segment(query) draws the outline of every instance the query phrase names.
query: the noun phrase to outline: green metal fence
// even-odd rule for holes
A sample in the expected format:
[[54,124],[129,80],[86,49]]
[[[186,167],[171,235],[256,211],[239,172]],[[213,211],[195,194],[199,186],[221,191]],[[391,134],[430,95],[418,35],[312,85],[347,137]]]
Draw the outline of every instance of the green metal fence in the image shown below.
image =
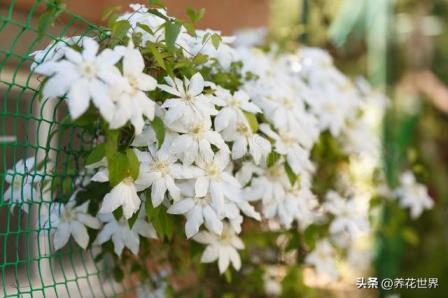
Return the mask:
[[[88,136],[78,127],[65,123],[66,107],[60,99],[41,99],[38,88],[42,79],[29,70],[34,58],[30,54],[37,50],[43,49],[53,41],[62,40],[67,36],[98,35],[100,29],[86,20],[67,11],[53,1],[36,0],[30,8],[22,8],[21,3],[14,0],[1,0],[0,6],[0,184],[0,296],[11,297],[96,297],[115,296],[126,291],[124,286],[115,284],[110,277],[112,269],[107,266],[107,261],[101,264],[94,263],[94,251],[84,251],[72,243],[62,250],[54,252],[50,239],[52,229],[48,222],[48,211],[54,202],[67,200],[79,175],[78,158],[88,143]],[[27,179],[44,181],[44,187],[34,187],[29,194],[25,188],[24,170],[15,165],[19,160],[31,157],[35,158]],[[47,26],[51,19],[38,19],[43,14],[47,14],[49,9],[60,14],[54,26]],[[11,201],[11,195],[16,198],[18,202]],[[135,288],[128,284],[129,291]]]

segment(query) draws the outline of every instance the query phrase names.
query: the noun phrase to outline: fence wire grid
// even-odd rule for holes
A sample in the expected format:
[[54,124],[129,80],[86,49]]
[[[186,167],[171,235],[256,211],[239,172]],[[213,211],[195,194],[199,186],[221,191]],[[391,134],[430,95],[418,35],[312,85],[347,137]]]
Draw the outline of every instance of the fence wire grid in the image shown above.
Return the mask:
[[[136,287],[128,282],[127,286],[115,284],[111,277],[113,269],[107,266],[107,261],[100,263],[94,262],[94,251],[84,251],[71,241],[64,249],[54,252],[50,236],[52,229],[51,225],[45,224],[48,220],[48,211],[54,203],[67,201],[79,174],[79,157],[86,149],[89,139],[81,129],[63,120],[69,115],[62,99],[42,100],[39,95],[39,84],[43,80],[30,70],[33,59],[32,52],[46,48],[52,41],[59,41],[68,36],[99,36],[101,28],[66,10],[62,11],[55,24],[46,31],[44,36],[39,36],[39,17],[54,3],[43,0],[28,1],[2,0],[0,7],[0,162],[0,296],[9,297],[106,297],[132,294]],[[27,166],[34,169],[25,178],[23,169],[16,163],[30,157],[34,158],[33,164]],[[24,182],[28,179],[44,181],[44,187],[35,187],[27,190]],[[7,198],[16,197],[17,202]]]

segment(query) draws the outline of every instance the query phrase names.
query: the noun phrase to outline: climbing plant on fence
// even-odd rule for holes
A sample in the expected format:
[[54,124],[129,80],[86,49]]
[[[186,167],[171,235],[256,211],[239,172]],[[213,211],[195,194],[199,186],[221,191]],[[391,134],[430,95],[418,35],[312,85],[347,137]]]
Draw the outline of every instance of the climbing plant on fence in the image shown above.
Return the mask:
[[[53,1],[44,1],[36,0],[30,9],[25,10],[14,0],[0,3],[0,91],[1,97],[0,120],[0,176],[0,192],[2,196],[0,202],[0,257],[1,295],[8,297],[19,297],[66,296],[109,296],[123,291],[123,287],[113,284],[108,276],[112,269],[107,263],[100,265],[95,264],[91,251],[85,251],[70,242],[64,250],[51,252],[50,227],[45,226],[45,219],[39,216],[51,207],[53,202],[67,200],[67,195],[73,191],[74,182],[83,163],[80,159],[84,151],[91,148],[91,139],[75,124],[67,121],[67,110],[60,99],[41,99],[39,86],[43,79],[38,77],[30,69],[35,57],[31,54],[39,49],[45,48],[49,43],[62,40],[65,36],[74,35],[81,39],[85,36],[98,36],[102,31],[95,25],[78,16],[64,10],[63,5]],[[46,181],[45,187],[35,187],[37,181]],[[60,19],[53,24],[54,20],[58,14]],[[25,163],[17,163],[23,159],[27,159]],[[46,188],[52,191],[44,193]],[[26,187],[29,183],[34,187]]]
[[280,47],[257,33],[248,41],[225,36],[216,31],[195,29],[195,24],[204,15],[204,10],[187,9],[188,20],[173,18],[159,1],[150,1],[149,6],[131,5],[131,12],[111,16],[107,27],[96,26],[66,10],[61,1],[37,1],[25,14],[14,0],[1,6],[0,25],[0,89],[2,93],[1,128],[1,188],[0,195],[1,286],[4,296],[112,296],[135,292],[143,296],[159,294],[214,297],[223,293],[231,297],[274,295],[295,296],[310,293],[303,280],[304,268],[313,268],[313,272],[330,280],[344,279],[343,267],[367,271],[373,257],[369,248],[358,246],[372,238],[373,227],[369,224],[377,209],[389,197],[396,203],[399,216],[409,216],[399,206],[410,209],[414,218],[433,205],[424,186],[417,183],[411,171],[403,173],[396,189],[377,192],[377,187],[385,183],[379,164],[378,123],[369,121],[371,112],[382,113],[388,100],[372,90],[365,81],[351,81],[333,66],[331,57],[323,50],[295,45]]

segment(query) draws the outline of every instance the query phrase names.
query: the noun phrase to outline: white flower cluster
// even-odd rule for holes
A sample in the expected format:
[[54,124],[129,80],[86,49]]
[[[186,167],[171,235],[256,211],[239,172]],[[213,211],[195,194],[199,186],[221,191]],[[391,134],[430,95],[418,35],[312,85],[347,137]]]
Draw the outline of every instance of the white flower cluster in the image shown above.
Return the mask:
[[[322,222],[327,212],[333,219],[330,226],[331,233],[345,233],[354,234],[366,228],[366,220],[354,211],[355,199],[345,200],[336,193],[329,191],[326,203],[320,204],[311,189],[315,166],[311,158],[311,151],[321,134],[327,131],[335,138],[350,144],[349,134],[361,111],[364,95],[340,72],[334,67],[330,56],[322,50],[311,48],[300,48],[296,53],[280,54],[274,49],[267,53],[247,46],[231,47],[232,38],[223,37],[218,48],[206,37],[217,32],[197,30],[196,36],[192,36],[182,27],[175,44],[190,58],[202,53],[210,58],[206,66],[228,70],[234,61],[241,61],[242,85],[234,92],[205,79],[199,71],[188,77],[166,77],[158,81],[146,73],[145,62],[139,47],[148,42],[164,42],[164,19],[149,12],[143,5],[132,5],[133,11],[119,18],[130,22],[132,32],[141,32],[141,45],[116,46],[99,51],[99,44],[92,38],[71,38],[62,43],[53,44],[44,51],[35,54],[36,62],[32,67],[33,71],[48,77],[43,89],[43,95],[48,98],[65,97],[72,119],[78,119],[90,109],[96,109],[111,129],[119,129],[129,122],[133,125],[136,137],[131,146],[139,161],[139,175],[136,180],[129,176],[113,187],[103,199],[98,214],[89,215],[87,211],[88,203],[76,207],[73,197],[66,205],[58,204],[53,207],[48,225],[54,230],[54,249],[63,248],[71,235],[81,247],[86,248],[89,241],[86,226],[100,231],[94,244],[101,244],[111,240],[118,256],[126,246],[134,254],[138,254],[140,237],[157,238],[156,231],[148,220],[142,202],[142,191],[149,192],[153,208],[165,205],[168,213],[182,215],[186,218],[185,236],[207,245],[202,257],[202,262],[217,261],[221,274],[231,264],[236,270],[242,266],[238,251],[245,247],[239,236],[244,216],[259,220],[263,218],[273,221],[288,229],[295,220],[302,231],[312,223]],[[106,159],[89,166],[96,171],[90,181],[109,182],[109,169]],[[315,255],[333,254],[328,242],[321,242],[307,260],[311,263],[323,268]],[[165,128],[165,140],[160,145],[151,122],[156,116],[162,120]],[[162,102],[150,97],[148,91],[162,92],[168,98]],[[121,207],[123,218],[118,221],[111,213]],[[16,188],[22,186],[22,180],[6,181]],[[360,148],[358,138],[352,138],[355,143],[347,148]],[[137,219],[131,228],[128,221],[137,213]],[[74,43],[81,47],[80,52],[69,46]],[[26,188],[27,195],[35,179]],[[13,194],[21,194],[20,190],[14,189]],[[261,215],[252,204],[260,207]],[[357,133],[364,138],[370,134]]]
[[400,177],[400,185],[395,190],[395,194],[398,198],[400,206],[403,208],[409,208],[410,214],[413,219],[418,218],[422,214],[425,209],[430,209],[433,207],[434,203],[433,199],[429,196],[428,191],[426,186],[417,182],[414,174],[410,171],[405,171]]

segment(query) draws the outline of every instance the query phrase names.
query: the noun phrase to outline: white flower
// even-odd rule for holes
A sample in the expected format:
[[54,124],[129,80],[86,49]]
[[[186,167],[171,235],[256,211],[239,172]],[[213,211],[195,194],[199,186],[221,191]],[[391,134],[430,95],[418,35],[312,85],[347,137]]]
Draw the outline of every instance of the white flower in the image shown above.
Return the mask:
[[194,37],[188,34],[180,34],[179,38],[177,43],[182,45],[184,49],[185,54],[190,57],[195,56],[199,54],[204,54],[212,58],[206,65],[211,65],[212,61],[216,60],[221,66],[223,68],[227,70],[230,67],[231,63],[237,59],[237,54],[234,48],[230,44],[234,41],[234,37],[225,36],[221,36],[221,41],[217,49],[213,44],[211,38],[211,34],[216,34],[220,35],[220,31],[208,30],[196,30],[196,36]]
[[416,181],[415,177],[411,171],[406,171],[401,175],[400,180],[400,186],[395,190],[395,194],[398,196],[401,207],[410,209],[410,213],[412,218],[414,219],[419,217],[425,209],[430,209],[433,207],[434,203],[428,193],[426,186],[421,184]]
[[305,110],[304,100],[298,96],[303,93],[301,88],[297,88],[297,90],[289,90],[288,85],[284,86],[280,85],[276,91],[277,95],[270,100],[264,100],[260,101],[260,105],[265,113],[266,117],[270,120],[274,127],[282,131],[292,131],[296,132],[296,141],[305,148],[311,148],[319,134],[318,122],[314,115]]
[[297,207],[297,202],[299,199],[297,196],[298,190],[295,194],[292,190],[287,192],[286,192],[284,196],[279,196],[274,200],[267,202],[263,202],[263,213],[265,217],[269,219],[278,218],[279,222],[286,228],[290,228],[293,221],[295,217],[298,212]]
[[379,147],[379,139],[377,135],[374,130],[369,127],[365,121],[361,118],[357,118],[356,121],[349,121],[344,128],[342,134],[342,140],[341,142],[345,152],[349,154],[360,154],[374,156],[376,152]]
[[123,80],[118,69],[114,65],[120,60],[121,56],[119,52],[109,49],[105,49],[97,56],[99,46],[97,42],[91,39],[86,39],[83,43],[83,51],[80,53],[68,47],[64,48],[65,59],[58,61],[54,61],[44,62],[35,68],[36,72],[50,77],[43,89],[44,96],[51,98],[56,97],[60,97],[67,93],[67,100],[70,114],[73,119],[76,119],[86,112],[89,106],[91,100],[99,110],[104,119],[110,121],[114,113],[115,106],[109,96],[109,87],[115,85],[122,84]]
[[259,27],[257,28],[239,29],[239,30],[235,32],[235,44],[237,48],[241,48],[245,49],[252,48],[263,45],[268,32],[267,33],[267,28],[263,27]]
[[200,73],[196,73],[191,77],[191,81],[184,77],[184,81],[177,78],[173,79],[169,77],[164,78],[169,85],[159,84],[158,87],[164,91],[177,97],[165,100],[161,107],[168,109],[165,116],[165,121],[169,125],[182,118],[193,119],[197,118],[198,116],[202,118],[207,118],[211,115],[215,115],[217,112],[213,104],[210,99],[202,94],[204,87],[204,79]]
[[113,187],[111,191],[105,195],[99,213],[110,213],[112,212],[121,206],[123,210],[123,215],[125,219],[131,218],[134,213],[138,211],[141,203],[141,201],[137,193],[137,190],[134,181],[131,177],[127,177],[117,185]]
[[336,265],[335,258],[336,260],[336,253],[334,249],[331,245],[328,240],[324,239],[316,243],[316,247],[314,249],[305,259],[305,263],[309,264],[314,266],[318,275],[325,275],[331,278],[337,278],[339,275]]
[[232,126],[225,128],[221,133],[225,141],[233,142],[232,149],[232,159],[238,159],[243,157],[249,151],[254,160],[255,164],[259,164],[261,160],[267,157],[271,151],[271,146],[270,142],[259,135],[254,133],[248,123],[245,119],[241,119]]
[[302,187],[299,192],[298,196],[297,205],[297,213],[295,216],[301,230],[305,230],[308,226],[314,223],[323,218],[322,212],[317,209],[319,205],[318,201],[314,195],[309,188]]
[[201,161],[197,162],[198,167],[202,169],[202,175],[198,177],[195,183],[195,195],[198,197],[203,197],[209,192],[218,210],[224,207],[225,197],[231,200],[238,200],[241,196],[241,187],[237,180],[230,173],[225,171],[225,169],[230,161],[227,153],[220,150],[214,157],[212,161]]
[[123,217],[118,222],[112,214],[100,214],[99,217],[104,224],[103,228],[99,233],[95,241],[96,243],[100,245],[112,239],[114,246],[114,252],[120,257],[125,246],[135,255],[138,255],[140,240],[138,235],[148,238],[157,239],[157,236],[154,227],[144,219],[145,215],[144,210],[142,207],[139,214],[131,230],[128,221]]
[[310,162],[309,152],[302,147],[300,145],[297,139],[297,134],[291,131],[287,131],[281,130],[277,133],[272,130],[267,124],[264,123],[260,125],[260,130],[275,141],[274,147],[276,152],[280,154],[285,155],[288,163],[296,175],[302,172],[309,172],[313,171],[314,167],[311,161]]
[[[133,33],[140,33],[142,38],[141,42],[141,46],[146,46],[148,41],[155,43],[164,40],[165,33],[163,25],[166,21],[164,19],[152,13],[148,12],[148,8],[144,5],[140,4],[130,4],[131,12],[128,12],[117,18],[117,20],[124,20],[128,21],[131,27],[128,33],[129,37]],[[152,32],[149,32],[137,25],[140,24],[149,27]],[[166,11],[163,9],[156,9],[158,13],[166,16]]]
[[144,121],[143,116],[147,117],[151,121],[154,117],[155,103],[150,99],[147,96],[144,92],[150,91],[155,89],[157,85],[157,81],[152,77],[143,72],[145,65],[144,60],[139,50],[134,47],[131,41],[128,46],[117,49],[123,51],[123,75],[128,84],[120,93],[120,86],[117,86],[118,91],[111,86],[112,98],[117,104],[117,106],[110,124],[110,128],[114,129],[122,127],[129,119],[134,127],[137,135],[142,132],[144,125]]
[[176,200],[180,199],[180,191],[174,179],[190,179],[200,174],[197,168],[193,166],[185,166],[175,162],[177,161],[175,156],[170,153],[167,148],[170,147],[170,142],[166,140],[158,152],[153,145],[149,147],[149,152],[141,152],[137,150],[135,151],[141,163],[140,168],[139,176],[135,183],[137,190],[141,191],[151,187],[151,197],[153,206],[156,207],[160,205],[164,200],[166,191],[168,191],[171,197]]
[[[111,191],[104,197],[99,213],[111,213],[122,205],[123,213],[126,219],[130,218],[139,208],[140,204],[141,204],[140,199],[137,194],[137,190],[134,181],[131,177],[127,177],[117,185],[113,187]],[[91,177],[90,181],[101,182],[109,182],[109,177],[108,162],[105,157],[97,162],[86,166],[87,169],[92,170],[98,168],[97,172]]]
[[241,267],[241,260],[237,250],[244,249],[244,244],[241,240],[235,233],[235,232],[229,225],[225,225],[220,236],[212,233],[203,231],[198,233],[193,239],[198,242],[207,246],[201,257],[201,262],[208,263],[218,260],[218,266],[221,274],[225,272],[230,264],[238,271]]
[[75,196],[72,197],[67,204],[57,203],[51,207],[50,220],[49,228],[55,228],[53,242],[55,250],[58,250],[65,246],[71,236],[81,248],[86,249],[89,242],[89,237],[86,226],[95,229],[100,229],[101,225],[100,221],[96,218],[88,214],[88,206],[89,202],[86,202],[79,206],[75,206],[76,202],[74,198]]
[[243,110],[244,111],[254,114],[262,112],[256,105],[249,101],[249,97],[247,93],[241,90],[237,91],[232,95],[228,90],[221,88],[217,88],[216,93],[216,97],[222,101],[217,102],[217,106],[223,106],[216,116],[214,122],[215,128],[218,132],[229,126],[235,126],[238,119],[244,118]]
[[25,212],[28,212],[27,204],[23,204],[25,202],[39,199],[39,188],[36,184],[42,181],[42,177],[38,175],[38,172],[33,171],[35,163],[35,158],[32,157],[25,160],[19,160],[12,169],[9,169],[6,173],[5,178],[5,182],[9,183],[10,185],[3,195],[4,201],[8,201],[12,202],[11,212],[13,211],[16,204],[22,204],[21,209]]
[[288,188],[290,183],[286,174],[283,164],[280,161],[268,168],[256,168],[254,169],[257,173],[258,176],[253,178],[250,186],[244,190],[244,197],[251,201],[259,200],[260,198],[266,205],[270,202],[278,200],[284,197],[286,193],[285,189]]
[[368,228],[368,224],[367,220],[364,215],[357,203],[355,198],[347,199],[342,198],[339,194],[333,191],[329,191],[326,195],[326,200],[323,205],[326,210],[331,214],[335,216],[330,225],[330,232],[334,234],[344,233],[348,233],[352,238],[356,236],[363,232],[366,232]]
[[216,234],[221,235],[223,228],[223,224],[219,217],[211,198],[209,194],[203,197],[187,197],[176,202],[166,211],[171,214],[184,214],[187,219],[185,226],[185,232],[188,239],[198,233],[200,226],[204,223],[208,230]]
[[223,151],[229,151],[228,147],[225,143],[220,134],[211,129],[211,121],[198,118],[197,120],[190,122],[185,130],[178,128],[177,131],[183,133],[175,137],[174,138],[171,147],[171,152],[179,156],[185,165],[189,165],[193,163],[193,161],[199,162],[200,160],[205,161],[210,161],[213,157],[214,153],[211,144]]
[[47,46],[44,50],[39,50],[32,53],[30,55],[34,60],[31,66],[31,70],[34,70],[36,66],[44,62],[53,61],[57,61],[64,57],[64,49],[69,46],[77,44],[82,47],[84,40],[92,38],[85,36],[72,36],[74,37],[64,38],[61,40],[54,41]]
[[319,121],[319,126],[322,131],[329,129],[330,133],[335,137],[339,136],[342,130],[345,125],[349,115],[347,114],[352,111],[351,107],[347,105],[345,99],[335,98],[329,94],[322,94],[320,98],[316,97],[316,100],[312,102],[311,106],[314,113],[318,117]]

